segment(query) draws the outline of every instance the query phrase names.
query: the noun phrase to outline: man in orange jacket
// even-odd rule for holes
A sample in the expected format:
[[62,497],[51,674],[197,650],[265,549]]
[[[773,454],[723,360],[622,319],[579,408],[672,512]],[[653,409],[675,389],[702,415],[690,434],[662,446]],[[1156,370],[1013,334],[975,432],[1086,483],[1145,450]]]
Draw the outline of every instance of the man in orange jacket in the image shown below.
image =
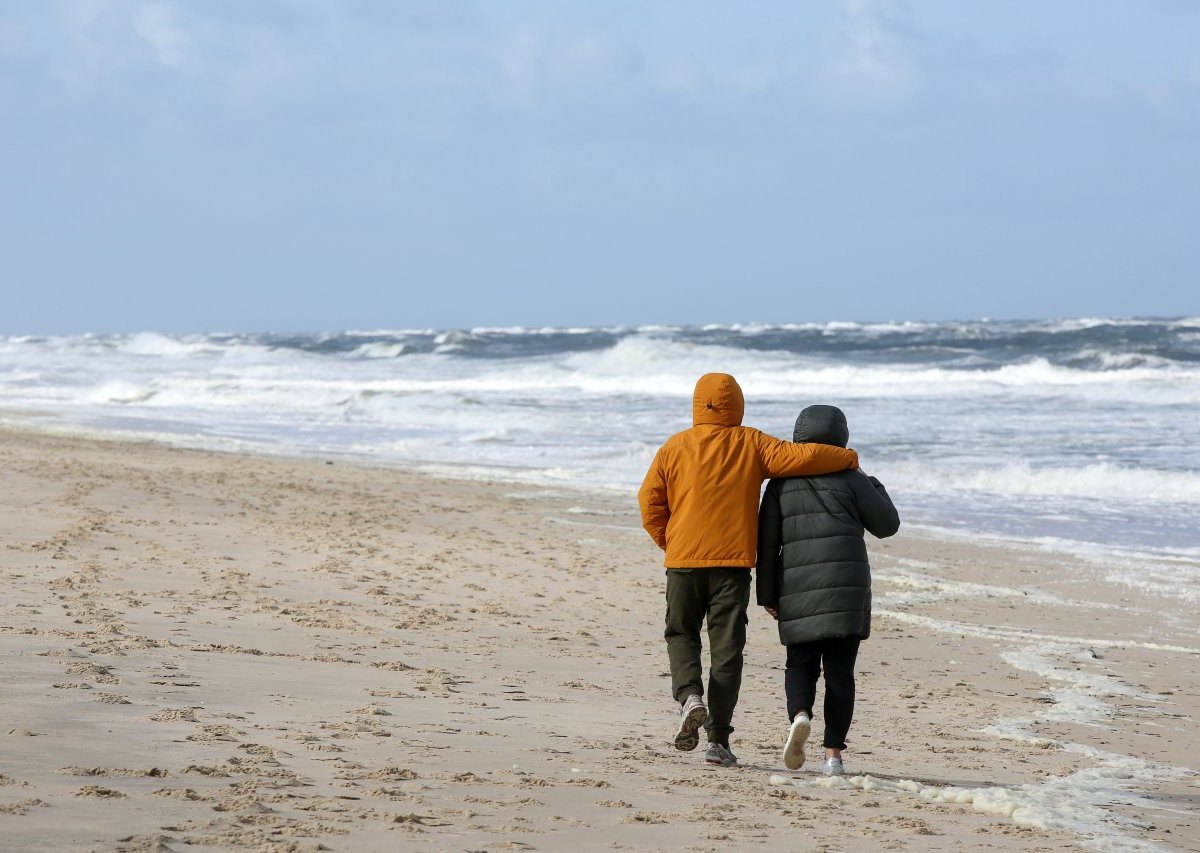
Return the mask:
[[[698,745],[700,726],[706,729],[709,745],[705,760],[725,767],[738,763],[729,746],[732,716],[740,689],[752,568],[756,560],[758,499],[762,482],[769,478],[823,474],[859,467],[855,451],[827,445],[786,443],[742,424],[745,400],[736,379],[727,374],[706,374],[697,381],[693,398],[693,427],[670,437],[656,453],[638,495],[644,529],[664,551],[667,580],[666,638],[675,700],[681,704],[680,722],[675,738],[676,749],[691,751]],[[704,699],[700,629],[707,616],[710,651],[708,705]]]

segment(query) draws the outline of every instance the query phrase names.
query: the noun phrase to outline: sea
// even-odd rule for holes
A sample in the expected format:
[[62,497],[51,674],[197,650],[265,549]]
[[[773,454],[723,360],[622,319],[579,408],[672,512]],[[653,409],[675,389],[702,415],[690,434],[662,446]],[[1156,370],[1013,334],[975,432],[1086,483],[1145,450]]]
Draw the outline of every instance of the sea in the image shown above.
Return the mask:
[[736,376],[746,393],[746,424],[788,439],[799,410],[813,403],[838,405],[846,414],[864,470],[885,482],[905,521],[959,535],[1009,538],[1080,551],[1122,552],[1193,563],[1200,553],[1200,317],[1013,321],[769,324],[579,328],[386,329],[296,334],[159,334],[0,337],[0,421],[28,426],[113,434],[223,450],[354,457],[415,466],[448,474],[623,491],[631,500],[657,448],[670,435],[690,426],[692,388],[700,374],[721,371]]

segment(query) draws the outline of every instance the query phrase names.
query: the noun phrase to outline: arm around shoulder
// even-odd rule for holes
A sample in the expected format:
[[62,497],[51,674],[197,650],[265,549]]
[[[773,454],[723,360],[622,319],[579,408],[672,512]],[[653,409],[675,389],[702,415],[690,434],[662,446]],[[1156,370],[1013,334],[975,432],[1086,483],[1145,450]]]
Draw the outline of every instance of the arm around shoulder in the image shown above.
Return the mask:
[[780,440],[757,431],[759,455],[765,475],[771,477],[788,477],[826,474],[858,467],[858,454],[853,450],[830,445],[806,443],[799,444]]

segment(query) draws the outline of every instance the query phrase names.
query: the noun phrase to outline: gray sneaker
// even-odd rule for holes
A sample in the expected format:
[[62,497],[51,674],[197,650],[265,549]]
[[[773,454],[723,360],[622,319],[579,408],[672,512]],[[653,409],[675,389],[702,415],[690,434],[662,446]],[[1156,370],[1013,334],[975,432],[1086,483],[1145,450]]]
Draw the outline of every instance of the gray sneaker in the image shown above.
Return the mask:
[[682,751],[693,751],[699,743],[699,731],[707,719],[708,711],[703,698],[693,693],[685,701],[681,710],[679,727],[674,739],[675,749]]
[[821,773],[828,776],[840,776],[844,775],[844,766],[841,758],[825,758],[821,768]]
[[734,754],[726,747],[713,741],[706,752],[705,759],[707,763],[725,767],[730,767],[737,766],[738,760]]

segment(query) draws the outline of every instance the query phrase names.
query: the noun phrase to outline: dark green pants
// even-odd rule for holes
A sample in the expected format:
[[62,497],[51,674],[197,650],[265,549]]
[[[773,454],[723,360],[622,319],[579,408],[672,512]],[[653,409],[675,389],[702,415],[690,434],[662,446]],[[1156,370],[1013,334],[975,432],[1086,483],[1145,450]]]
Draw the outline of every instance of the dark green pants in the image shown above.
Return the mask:
[[701,627],[707,617],[710,660],[707,700],[709,715],[705,726],[709,742],[728,743],[733,712],[738,700],[742,673],[751,575],[751,571],[743,568],[699,568],[695,569],[668,569],[666,593],[667,604],[665,637],[668,649],[674,699],[682,704],[690,694],[703,695]]

